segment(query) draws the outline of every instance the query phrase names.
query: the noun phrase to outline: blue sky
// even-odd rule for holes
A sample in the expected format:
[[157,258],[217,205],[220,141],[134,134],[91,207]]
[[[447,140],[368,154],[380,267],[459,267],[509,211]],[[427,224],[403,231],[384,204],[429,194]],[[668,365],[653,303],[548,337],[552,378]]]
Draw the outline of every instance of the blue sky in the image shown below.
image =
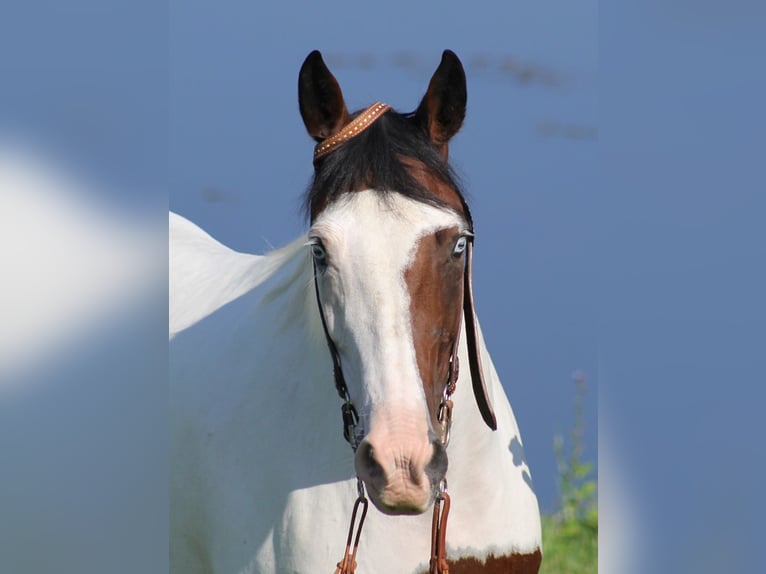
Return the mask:
[[620,446],[621,469],[632,485],[635,504],[653,527],[645,527],[652,546],[646,571],[763,571],[763,559],[752,555],[753,542],[763,538],[763,494],[765,453],[760,440],[766,361],[766,228],[766,183],[763,173],[766,83],[762,65],[764,12],[742,2],[727,5],[724,11],[710,3],[612,4],[600,11],[599,115],[601,124],[599,185],[595,199],[599,215],[598,274],[599,303],[600,411]]
[[[317,47],[325,53],[353,108],[381,99],[404,111],[415,107],[444,48],[454,49],[467,67],[470,105],[465,126],[452,145],[452,158],[468,189],[477,226],[476,279],[477,305],[489,345],[520,422],[534,480],[544,509],[555,506],[553,436],[571,425],[572,371],[580,369],[588,375],[586,455],[596,456],[596,420],[613,445],[611,454],[644,535],[646,571],[701,571],[726,571],[763,571],[743,556],[762,539],[764,449],[760,444],[766,365],[766,266],[764,148],[763,18],[746,1],[729,3],[725,12],[706,2],[626,2],[406,3],[391,2],[363,9],[359,3],[134,3],[122,6],[81,1],[18,3],[0,19],[0,60],[5,78],[0,93],[0,129],[5,139],[32,141],[103,185],[104,195],[127,211],[147,207],[160,224],[169,205],[236,249],[259,252],[284,243],[305,229],[298,202],[311,174],[311,145],[296,109],[297,70],[306,54]],[[2,420],[9,426],[39,420],[38,433],[70,438],[77,447],[70,460],[88,460],[91,446],[110,461],[108,449],[90,436],[111,436],[130,443],[130,461],[162,461],[162,443],[131,442],[124,427],[98,434],[105,410],[163,429],[156,388],[144,383],[132,397],[85,392],[86,404],[54,397]],[[144,523],[162,530],[162,474],[133,483],[125,504],[109,507],[140,537],[146,563],[165,560],[164,548],[152,544]],[[85,493],[77,500],[85,515],[83,533],[103,532],[101,511]],[[136,505],[143,487],[154,496],[150,510]],[[50,509],[59,490],[53,481],[45,485]],[[511,57],[513,70],[527,70],[528,83],[506,72]],[[79,380],[79,369],[63,371],[66,379]],[[85,369],[96,383],[103,369]],[[96,500],[121,500],[104,490]],[[114,469],[125,463],[113,452]]]

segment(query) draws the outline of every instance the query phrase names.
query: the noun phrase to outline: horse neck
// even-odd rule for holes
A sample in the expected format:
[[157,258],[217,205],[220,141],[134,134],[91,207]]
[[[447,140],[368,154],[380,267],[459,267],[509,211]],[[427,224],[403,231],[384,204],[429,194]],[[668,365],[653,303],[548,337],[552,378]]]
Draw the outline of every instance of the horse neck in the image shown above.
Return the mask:
[[479,412],[473,393],[465,338],[461,336],[460,351],[460,376],[454,397],[454,419],[448,451],[450,465],[447,477],[451,489],[460,488],[464,480],[475,491],[476,479],[488,487],[496,487],[501,491],[507,491],[508,472],[497,472],[498,465],[515,466],[528,473],[523,451],[519,429],[506,394],[487,349],[479,326],[477,339],[486,385],[497,417],[498,429],[494,432],[486,426]]

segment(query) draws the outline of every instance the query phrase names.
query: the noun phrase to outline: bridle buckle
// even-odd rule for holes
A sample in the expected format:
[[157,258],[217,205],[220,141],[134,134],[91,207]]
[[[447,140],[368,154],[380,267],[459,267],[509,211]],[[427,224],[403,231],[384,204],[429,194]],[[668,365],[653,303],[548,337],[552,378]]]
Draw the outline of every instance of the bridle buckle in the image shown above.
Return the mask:
[[358,444],[358,439],[356,431],[356,428],[359,422],[359,416],[357,410],[349,398],[341,406],[343,425],[343,435],[345,439],[351,446],[354,451],[356,451]]
[[441,440],[442,444],[445,448],[448,446],[450,440],[452,421],[453,401],[450,399],[445,388],[445,393],[439,406],[437,414],[437,418],[442,428],[442,436]]

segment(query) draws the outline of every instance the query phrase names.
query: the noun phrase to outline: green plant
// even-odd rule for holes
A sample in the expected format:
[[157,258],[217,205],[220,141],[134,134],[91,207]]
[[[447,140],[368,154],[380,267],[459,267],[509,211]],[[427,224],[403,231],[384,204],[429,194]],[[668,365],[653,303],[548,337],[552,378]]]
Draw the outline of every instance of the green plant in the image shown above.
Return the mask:
[[560,507],[553,515],[543,517],[543,546],[544,556],[540,574],[578,574],[595,573],[597,569],[598,511],[597,500],[597,485],[593,475],[593,463],[582,461],[583,451],[583,436],[585,428],[584,397],[587,391],[584,374],[577,372],[573,375],[575,386],[574,410],[575,422],[570,437],[570,449],[567,456],[565,441],[561,433],[554,436],[554,450],[557,460],[560,497]]

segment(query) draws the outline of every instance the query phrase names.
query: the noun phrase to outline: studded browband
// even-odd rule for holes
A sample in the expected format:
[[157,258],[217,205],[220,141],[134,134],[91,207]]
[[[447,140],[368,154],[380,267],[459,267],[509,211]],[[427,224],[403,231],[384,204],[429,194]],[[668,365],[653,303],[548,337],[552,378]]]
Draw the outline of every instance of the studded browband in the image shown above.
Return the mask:
[[315,146],[314,157],[314,161],[328,154],[333,151],[344,142],[358,135],[364,131],[385,113],[391,106],[381,102],[376,102],[361,113],[353,120],[334,135],[320,142]]

